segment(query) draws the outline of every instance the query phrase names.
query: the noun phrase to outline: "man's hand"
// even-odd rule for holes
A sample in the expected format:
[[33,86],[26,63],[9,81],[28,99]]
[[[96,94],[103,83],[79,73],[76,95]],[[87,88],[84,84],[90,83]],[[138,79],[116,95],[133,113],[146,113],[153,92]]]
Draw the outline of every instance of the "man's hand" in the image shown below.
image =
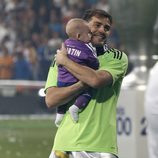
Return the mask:
[[67,55],[67,50],[64,44],[63,42],[60,50],[57,50],[57,54],[55,56],[55,60],[57,65],[65,65],[66,62],[68,58]]

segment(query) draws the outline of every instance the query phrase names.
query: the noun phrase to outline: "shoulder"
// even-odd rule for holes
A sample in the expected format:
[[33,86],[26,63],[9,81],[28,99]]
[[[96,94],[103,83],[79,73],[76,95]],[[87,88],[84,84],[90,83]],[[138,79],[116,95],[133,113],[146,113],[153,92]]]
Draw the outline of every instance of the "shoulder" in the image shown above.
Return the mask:
[[119,66],[123,65],[121,66],[126,65],[127,67],[128,63],[128,58],[126,54],[125,52],[124,54],[124,52],[114,48],[110,48],[106,50],[103,55],[99,56],[98,58],[101,63],[102,61],[102,64],[106,63],[104,64],[109,63],[115,65],[121,65]]
[[91,43],[86,43],[84,44],[86,48],[91,50],[93,53],[95,51],[96,53],[96,48],[94,47],[93,46]]
[[114,69],[118,71],[119,70],[125,72],[127,70],[128,64],[128,60],[127,56],[124,52],[117,49],[111,48],[110,48],[106,50],[103,55],[102,55],[98,57],[101,67],[110,68],[108,69],[112,70]]
[[108,57],[109,56],[115,60],[128,60],[127,56],[124,52],[114,48],[112,48],[108,49],[105,53]]

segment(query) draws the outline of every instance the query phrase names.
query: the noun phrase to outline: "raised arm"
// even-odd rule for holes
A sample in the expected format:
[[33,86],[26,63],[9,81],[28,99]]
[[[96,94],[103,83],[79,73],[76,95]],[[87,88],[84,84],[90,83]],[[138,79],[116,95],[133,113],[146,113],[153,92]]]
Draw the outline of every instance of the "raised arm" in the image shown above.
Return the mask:
[[56,56],[56,63],[59,64],[63,65],[69,71],[77,78],[81,81],[85,83],[91,87],[96,88],[100,87],[104,85],[108,85],[112,83],[112,77],[110,73],[104,70],[100,70],[96,71],[90,68],[79,64],[74,62],[67,57],[67,51],[63,44],[61,50],[58,50]]

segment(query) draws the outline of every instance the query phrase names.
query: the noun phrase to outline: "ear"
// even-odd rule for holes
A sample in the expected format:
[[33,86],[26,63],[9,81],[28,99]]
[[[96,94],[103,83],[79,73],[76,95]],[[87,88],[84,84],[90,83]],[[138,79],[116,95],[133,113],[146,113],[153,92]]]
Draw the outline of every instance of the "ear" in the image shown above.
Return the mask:
[[81,33],[77,33],[76,35],[78,40],[79,40],[81,35],[79,34]]

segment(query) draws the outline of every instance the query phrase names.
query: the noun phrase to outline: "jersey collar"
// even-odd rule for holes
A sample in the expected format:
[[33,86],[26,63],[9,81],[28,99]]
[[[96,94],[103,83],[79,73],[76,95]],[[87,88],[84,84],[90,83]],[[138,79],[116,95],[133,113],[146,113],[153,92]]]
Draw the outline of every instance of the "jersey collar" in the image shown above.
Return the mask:
[[107,44],[102,45],[104,46],[97,46],[96,48],[97,56],[103,55],[105,53],[107,53],[105,52],[109,49]]

